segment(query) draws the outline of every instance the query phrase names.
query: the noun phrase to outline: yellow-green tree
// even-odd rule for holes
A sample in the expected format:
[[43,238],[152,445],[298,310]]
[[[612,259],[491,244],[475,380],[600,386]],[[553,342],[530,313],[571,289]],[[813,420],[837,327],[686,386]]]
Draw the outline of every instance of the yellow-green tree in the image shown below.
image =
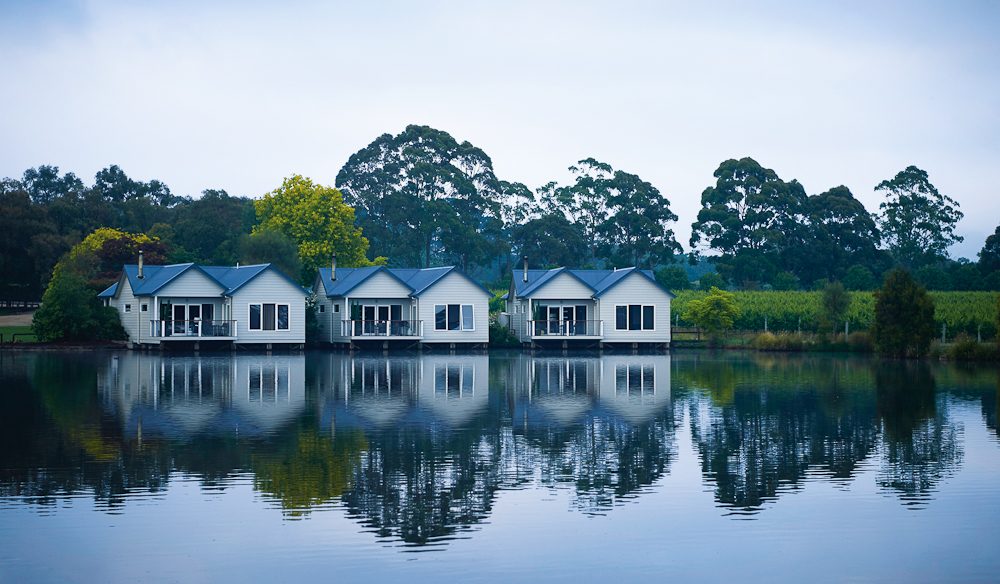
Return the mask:
[[719,335],[724,331],[732,328],[735,320],[740,313],[733,294],[713,286],[707,295],[703,298],[689,301],[682,317],[689,322],[693,322],[698,326],[709,333],[713,341],[717,340]]
[[344,202],[341,192],[335,188],[316,184],[310,179],[297,174],[285,179],[280,187],[254,202],[258,223],[254,232],[271,230],[281,232],[296,243],[302,264],[302,276],[307,280],[311,278],[319,267],[328,265],[333,254],[337,254],[339,264],[345,266],[364,266],[373,264],[366,256],[369,245],[360,228],[355,225],[355,210]]

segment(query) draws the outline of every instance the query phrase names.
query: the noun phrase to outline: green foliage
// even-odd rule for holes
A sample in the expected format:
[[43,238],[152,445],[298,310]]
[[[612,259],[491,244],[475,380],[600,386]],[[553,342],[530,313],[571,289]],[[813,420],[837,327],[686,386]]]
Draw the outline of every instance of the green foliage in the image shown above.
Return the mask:
[[780,291],[797,290],[800,286],[799,280],[793,273],[786,271],[784,271],[777,274],[772,281],[772,289]]
[[[736,291],[732,292],[741,311],[734,324],[734,329],[748,331],[763,330],[765,316],[768,323],[768,329],[774,331],[819,331],[822,306],[822,293],[818,291]],[[935,331],[944,324],[953,335],[962,332],[975,335],[980,329],[985,336],[991,336],[996,329],[998,309],[996,293],[987,292],[929,292],[935,304]],[[851,301],[844,318],[850,322],[851,331],[871,329],[874,319],[875,295],[870,292],[849,292]],[[684,309],[689,301],[701,298],[706,294],[702,291],[679,291],[672,303],[672,311],[680,316],[678,323],[683,326],[694,326],[684,316]]]
[[699,280],[699,289],[703,291],[708,291],[714,287],[721,288],[725,288],[726,282],[724,278],[716,272],[709,272],[701,276]]
[[492,319],[489,324],[489,343],[491,347],[496,347],[500,348],[505,347],[510,348],[520,346],[520,342],[513,331]]
[[304,282],[312,281],[319,267],[327,266],[336,252],[340,265],[353,267],[371,265],[367,257],[368,241],[354,224],[354,209],[344,203],[342,195],[337,189],[316,184],[309,179],[297,174],[285,179],[280,187],[254,202],[259,222],[253,233],[271,231],[283,233],[296,244],[298,256],[302,265],[301,271],[288,273]]
[[732,328],[736,318],[739,314],[739,309],[732,293],[713,287],[703,298],[691,300],[687,304],[684,310],[684,318],[710,334],[713,338],[717,338],[721,333]]
[[821,303],[820,323],[820,328],[825,331],[834,331],[843,322],[851,302],[850,296],[841,282],[831,282],[826,285],[822,292]]
[[82,277],[70,271],[64,271],[51,281],[43,297],[41,307],[34,313],[32,329],[41,341],[86,341],[98,339],[123,339],[125,335],[116,310],[102,305],[95,292]]
[[372,242],[372,252],[392,258],[394,265],[427,267],[439,263],[455,263],[465,268],[485,263],[509,249],[501,242],[505,226],[501,221],[502,210],[499,201],[502,192],[526,194],[515,184],[502,185],[494,174],[492,162],[485,152],[467,142],[459,143],[448,133],[425,126],[411,125],[398,135],[385,134],[351,156],[337,176],[337,184],[344,193],[347,202],[357,209],[359,224]]
[[929,290],[952,290],[952,284],[950,276],[943,268],[938,265],[925,265],[913,271],[913,276],[916,281],[925,288]]
[[846,288],[851,291],[865,291],[874,290],[877,286],[876,280],[870,269],[862,265],[855,264],[848,269],[843,279],[843,283]]
[[882,288],[876,294],[875,320],[873,330],[876,348],[880,354],[892,357],[900,357],[911,356],[922,357],[927,354],[931,340],[934,334],[934,303],[923,288],[917,283],[907,271],[898,269],[888,275]]
[[947,257],[947,249],[953,244],[963,241],[962,237],[955,234],[955,227],[963,215],[956,201],[940,193],[929,180],[926,172],[914,166],[909,166],[892,179],[881,182],[875,189],[885,193],[887,200],[880,205],[882,213],[879,219],[879,226],[890,251],[898,262],[914,269],[934,260]]
[[531,264],[536,267],[579,266],[581,258],[588,254],[588,247],[582,231],[577,224],[572,223],[559,213],[549,213],[512,228],[512,240],[514,248],[520,255],[528,257]]
[[995,229],[994,233],[987,237],[983,247],[978,254],[979,259],[978,264],[980,271],[984,274],[988,274],[1000,270],[1000,225]]
[[997,343],[982,343],[963,333],[956,337],[952,343],[943,351],[942,357],[947,360],[954,361],[995,361],[1000,360],[1000,351]]
[[256,230],[253,234],[243,236],[239,251],[240,261],[245,264],[253,264],[272,263],[280,270],[294,279],[301,276],[303,272],[303,266],[298,253],[299,247],[295,241],[280,231],[268,229]]
[[503,297],[509,290],[497,288],[499,289],[491,289],[491,297],[489,301],[489,314],[497,314],[505,310],[506,301]]
[[795,230],[795,223],[806,198],[803,188],[795,181],[784,183],[773,170],[763,167],[750,157],[738,160],[732,159],[724,161],[715,172],[716,184],[705,189],[701,196],[702,208],[693,224],[690,245],[696,254],[703,245],[721,253],[717,263],[721,272],[733,281],[745,283],[769,280],[786,234]]
[[686,271],[682,266],[670,265],[655,270],[654,274],[658,283],[669,290],[674,291],[687,290],[691,288],[691,284]]
[[800,213],[784,232],[779,264],[797,275],[801,281],[810,282],[822,279],[835,280],[844,276],[849,265],[856,264],[876,265],[881,257],[877,249],[880,238],[874,219],[861,202],[856,199],[847,187],[839,186],[818,195],[809,196],[802,204]]

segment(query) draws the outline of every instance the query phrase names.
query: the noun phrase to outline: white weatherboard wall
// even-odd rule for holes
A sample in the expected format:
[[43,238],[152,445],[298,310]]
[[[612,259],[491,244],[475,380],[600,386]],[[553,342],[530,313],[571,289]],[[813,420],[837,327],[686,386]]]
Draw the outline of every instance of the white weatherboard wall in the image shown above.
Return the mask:
[[[670,295],[643,275],[633,273],[603,294],[599,300],[600,317],[603,322],[603,342],[669,342],[671,337],[670,322]],[[654,330],[616,330],[616,305],[627,305],[629,304],[654,305]]]
[[225,290],[220,285],[196,268],[189,268],[183,273],[155,292],[157,296],[164,297],[209,298],[219,298]]
[[590,300],[593,296],[593,291],[573,276],[565,272],[560,274],[542,286],[530,295],[533,301],[548,299],[551,300]]
[[[488,311],[489,297],[488,293],[465,277],[455,272],[450,272],[423,293],[418,300],[418,319],[423,321],[423,343],[488,343]],[[472,304],[474,308],[474,331],[441,331],[435,330],[435,308],[436,304]]]
[[[143,330],[141,325],[142,315],[140,302],[149,302],[151,311],[153,309],[151,300],[146,298],[138,299],[134,296],[131,287],[127,278],[121,277],[119,284],[117,298],[113,298],[109,304],[119,312],[120,321],[128,336],[129,341],[135,343],[151,341],[148,337],[149,330]],[[131,305],[131,312],[125,312],[125,305]],[[147,311],[147,315],[152,313]]]
[[383,271],[379,271],[370,277],[361,284],[353,289],[348,295],[349,298],[368,299],[392,298],[403,299],[409,299],[410,293],[410,289],[395,278]]
[[668,410],[671,402],[671,357],[667,355],[634,355],[630,356],[608,355],[601,358],[600,363],[602,373],[599,385],[599,397],[602,405],[632,423],[643,423]]
[[[232,301],[232,318],[236,320],[238,333],[234,343],[285,343],[300,344],[305,342],[305,292],[269,268],[261,273],[235,292]],[[249,330],[249,307],[251,303],[255,304],[272,303],[289,305],[289,331],[267,330],[253,331]]]
[[459,427],[471,421],[477,414],[488,409],[488,389],[489,357],[484,355],[445,356],[441,355],[421,355],[418,406],[452,427]]

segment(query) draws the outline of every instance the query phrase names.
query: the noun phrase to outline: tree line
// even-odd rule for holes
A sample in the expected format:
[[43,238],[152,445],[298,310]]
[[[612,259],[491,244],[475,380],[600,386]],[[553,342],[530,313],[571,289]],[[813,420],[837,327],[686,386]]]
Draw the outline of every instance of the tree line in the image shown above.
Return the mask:
[[1000,289],[1000,227],[988,239],[976,262],[950,259],[947,249],[963,238],[954,231],[962,215],[957,201],[935,189],[926,172],[911,165],[875,187],[885,198],[877,213],[870,213],[844,185],[810,196],[797,180],[786,181],[751,158],[723,160],[701,197],[701,208],[693,224],[687,263],[673,230],[678,220],[667,197],[647,180],[590,157],[570,166],[571,179],[564,184],[554,181],[536,188],[498,178],[485,151],[431,127],[410,125],[397,135],[384,134],[351,156],[338,173],[335,188],[295,175],[257,200],[210,188],[197,197],[175,195],[161,180],[138,181],[113,164],[97,173],[91,184],[54,166],[41,166],[0,182],[0,298],[38,300],[60,258],[100,227],[132,234],[143,234],[162,245],[163,261],[232,264],[236,262],[274,261],[307,284],[335,251],[345,266],[376,262],[396,266],[458,265],[484,281],[502,286],[516,257],[527,256],[532,267],[567,265],[596,268],[633,265],[656,270],[658,278],[671,289],[687,288],[695,278],[703,285],[750,289],[813,289],[825,281],[841,281],[851,290],[875,289],[887,271],[899,265],[912,271],[919,282],[930,289]]

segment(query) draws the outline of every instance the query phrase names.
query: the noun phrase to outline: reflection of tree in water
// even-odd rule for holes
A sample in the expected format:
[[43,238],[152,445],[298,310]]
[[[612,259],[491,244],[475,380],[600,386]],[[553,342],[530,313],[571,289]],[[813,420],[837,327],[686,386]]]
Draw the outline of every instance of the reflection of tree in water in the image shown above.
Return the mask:
[[384,538],[394,537],[413,544],[425,544],[444,539],[479,522],[489,514],[495,494],[505,480],[500,434],[497,429],[469,428],[461,431],[435,430],[430,428],[402,427],[381,432],[368,437],[368,450],[362,454],[353,475],[350,487],[341,497],[351,513],[362,519],[363,523]]
[[320,434],[315,426],[300,423],[298,430],[287,433],[281,436],[277,445],[259,449],[252,457],[251,463],[254,474],[254,488],[278,499],[286,515],[296,517],[307,514],[311,508],[328,503],[341,495],[350,487],[353,475],[359,466],[361,454],[366,447],[365,436],[359,431],[343,432],[334,437]]
[[897,363],[881,364],[876,375],[876,383],[879,412],[884,430],[884,454],[877,481],[880,486],[899,491],[903,500],[910,504],[926,503],[938,482],[952,472],[961,462],[963,454],[958,430],[948,421],[944,400],[938,401],[933,374],[926,363]]
[[727,402],[705,400],[693,393],[690,405],[693,437],[701,454],[703,472],[715,483],[717,501],[727,506],[755,512],[765,500],[774,499],[781,485],[798,485],[810,468],[821,468],[832,478],[850,478],[859,463],[875,449],[878,433],[873,400],[854,385],[867,377],[847,363],[827,362],[818,364],[807,377],[802,369],[791,370],[778,368],[764,371],[752,364],[719,364],[732,371],[723,377],[735,385]]
[[547,428],[528,429],[521,444],[523,467],[539,469],[542,484],[556,487],[572,485],[574,492],[574,505],[585,513],[603,513],[610,509],[619,501],[637,494],[668,472],[670,462],[675,455],[675,436],[672,412],[668,413],[638,426],[614,417],[592,417],[578,426],[560,432]]
[[115,420],[103,411],[95,389],[97,376],[92,356],[40,355],[25,359],[25,369],[9,372],[0,382],[0,391],[4,391],[0,427],[4,434],[0,453],[0,495],[25,497],[28,501],[43,505],[53,504],[59,498],[90,490],[98,502],[110,508],[120,507],[129,492],[157,492],[165,487],[170,469],[170,460],[154,445],[140,451],[129,449]]

